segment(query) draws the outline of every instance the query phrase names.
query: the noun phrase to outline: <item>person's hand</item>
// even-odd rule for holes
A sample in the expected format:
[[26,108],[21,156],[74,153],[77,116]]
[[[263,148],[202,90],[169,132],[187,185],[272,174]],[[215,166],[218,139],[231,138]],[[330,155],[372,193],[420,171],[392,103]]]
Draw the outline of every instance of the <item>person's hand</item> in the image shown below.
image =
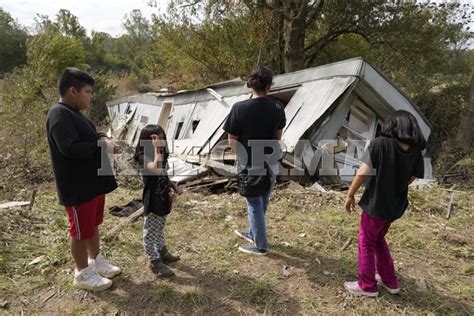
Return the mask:
[[345,203],[345,207],[346,211],[350,214],[355,210],[355,198],[352,194],[352,196],[348,195],[346,198]]
[[105,142],[107,150],[108,153],[117,154],[118,154],[122,153],[122,149],[117,143],[117,142],[108,138],[104,137],[106,139],[99,139]]
[[177,195],[179,195],[183,193],[183,189],[181,187],[177,186],[176,187],[175,185],[174,190]]

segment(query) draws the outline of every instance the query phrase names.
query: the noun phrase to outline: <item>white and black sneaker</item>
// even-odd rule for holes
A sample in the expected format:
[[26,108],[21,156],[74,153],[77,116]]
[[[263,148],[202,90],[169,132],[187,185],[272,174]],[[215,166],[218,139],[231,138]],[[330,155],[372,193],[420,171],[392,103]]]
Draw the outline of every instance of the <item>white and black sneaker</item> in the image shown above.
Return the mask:
[[256,255],[261,256],[266,256],[267,254],[267,250],[262,249],[258,249],[255,245],[251,244],[252,245],[240,246],[239,247],[239,251],[243,252],[244,253]]
[[241,238],[242,238],[251,243],[254,243],[254,241],[252,237],[251,236],[250,232],[238,229],[235,229],[234,232],[235,234]]

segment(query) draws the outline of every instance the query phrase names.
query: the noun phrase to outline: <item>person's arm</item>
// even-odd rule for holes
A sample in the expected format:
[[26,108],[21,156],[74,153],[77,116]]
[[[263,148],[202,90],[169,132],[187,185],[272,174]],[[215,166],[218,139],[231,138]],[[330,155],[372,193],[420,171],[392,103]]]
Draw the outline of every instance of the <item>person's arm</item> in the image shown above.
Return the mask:
[[162,174],[164,170],[163,164],[164,156],[164,155],[159,148],[156,148],[154,159],[147,162],[145,161],[145,169],[155,174]]
[[173,189],[175,193],[179,195],[179,194],[183,193],[183,192],[182,188],[178,186],[175,182],[171,181],[170,180],[170,185],[172,189]]
[[[70,159],[83,160],[93,159],[100,151],[100,147],[98,145],[97,140],[93,141],[81,141],[72,121],[70,122],[66,119],[65,119],[51,127],[49,132],[56,146],[61,154]],[[111,147],[113,151],[113,145],[111,141],[105,140],[107,148]]]
[[281,140],[282,139],[283,129],[278,129],[276,132],[275,136],[277,140]]
[[370,173],[371,169],[369,165],[365,163],[364,162],[358,170],[356,175],[353,180],[351,185],[348,191],[345,203],[345,208],[348,213],[351,213],[355,208],[355,194],[361,186],[365,181],[367,177],[368,174]]
[[228,133],[228,142],[235,155],[237,152],[237,144],[239,137],[236,135],[235,135]]

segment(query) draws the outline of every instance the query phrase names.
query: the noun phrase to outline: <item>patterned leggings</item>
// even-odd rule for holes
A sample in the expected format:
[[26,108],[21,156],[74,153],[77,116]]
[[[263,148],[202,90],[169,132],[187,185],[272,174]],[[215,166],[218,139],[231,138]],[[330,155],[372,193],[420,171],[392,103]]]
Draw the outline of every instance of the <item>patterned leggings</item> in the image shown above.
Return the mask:
[[153,213],[148,213],[144,218],[144,226],[143,235],[144,247],[148,257],[151,262],[160,258],[160,252],[165,244],[164,235],[164,228],[166,221],[166,216],[159,216]]

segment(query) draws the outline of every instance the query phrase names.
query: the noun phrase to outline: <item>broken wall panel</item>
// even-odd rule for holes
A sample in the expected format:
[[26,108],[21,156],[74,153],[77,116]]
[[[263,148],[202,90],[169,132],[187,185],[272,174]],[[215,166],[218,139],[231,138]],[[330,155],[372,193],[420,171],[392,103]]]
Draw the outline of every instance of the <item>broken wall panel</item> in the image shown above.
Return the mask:
[[336,77],[331,79],[319,80],[314,82],[306,87],[304,85],[299,89],[303,90],[304,97],[300,104],[290,102],[285,109],[285,113],[291,113],[294,107],[299,107],[294,116],[288,118],[290,123],[284,131],[283,138],[288,151],[292,151],[301,137],[329,108],[344,92],[356,79],[355,77]]

